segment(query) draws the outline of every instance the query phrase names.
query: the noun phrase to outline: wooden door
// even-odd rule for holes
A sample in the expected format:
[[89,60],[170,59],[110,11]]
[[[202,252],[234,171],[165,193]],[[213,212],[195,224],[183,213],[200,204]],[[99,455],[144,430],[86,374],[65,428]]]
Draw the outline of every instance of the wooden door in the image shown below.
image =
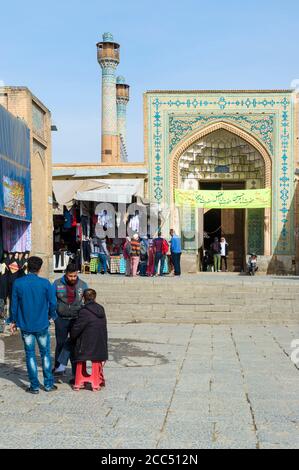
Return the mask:
[[228,270],[234,272],[240,272],[244,270],[244,261],[245,257],[244,246],[244,239],[245,209],[222,209],[221,214],[221,220],[222,232],[229,246],[228,249]]
[[[240,272],[244,270],[245,256],[245,209],[221,209],[221,224],[223,235],[229,245],[228,252],[228,270],[232,272]],[[227,190],[240,189],[244,189],[245,183],[223,183],[222,189]]]

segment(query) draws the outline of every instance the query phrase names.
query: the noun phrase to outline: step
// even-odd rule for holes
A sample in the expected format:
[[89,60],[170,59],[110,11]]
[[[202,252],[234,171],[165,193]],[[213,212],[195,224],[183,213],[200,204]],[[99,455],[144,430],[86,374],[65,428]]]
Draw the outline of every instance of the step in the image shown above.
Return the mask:
[[210,275],[184,275],[180,277],[130,278],[119,275],[108,275],[104,276],[90,275],[80,276],[90,287],[95,289],[98,295],[97,299],[105,308],[109,322],[148,322],[229,324],[236,323],[278,323],[286,322],[298,324],[299,320],[299,277],[289,276],[257,276],[253,278],[246,276],[230,276],[214,273]]

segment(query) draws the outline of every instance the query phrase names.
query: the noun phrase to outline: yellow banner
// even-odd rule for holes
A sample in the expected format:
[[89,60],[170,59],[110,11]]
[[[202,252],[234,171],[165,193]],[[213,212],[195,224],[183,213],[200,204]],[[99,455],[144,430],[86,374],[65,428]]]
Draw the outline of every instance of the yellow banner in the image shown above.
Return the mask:
[[237,190],[187,190],[175,189],[175,204],[178,206],[192,206],[194,207],[231,209],[236,208],[267,208],[271,207],[271,191],[270,187],[265,189]]

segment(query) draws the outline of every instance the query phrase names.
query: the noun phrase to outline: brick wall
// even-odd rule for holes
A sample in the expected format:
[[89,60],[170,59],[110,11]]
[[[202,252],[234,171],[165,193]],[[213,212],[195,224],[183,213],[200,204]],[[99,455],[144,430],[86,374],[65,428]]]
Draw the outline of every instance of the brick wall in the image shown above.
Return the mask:
[[[32,255],[40,256],[44,261],[43,270],[42,274],[48,276],[52,270],[53,234],[52,203],[52,167],[51,144],[51,115],[48,109],[25,87],[4,87],[3,91],[0,95],[0,103],[10,112],[16,116],[24,119],[30,130],[31,138],[30,144],[31,156],[31,174],[32,196]],[[44,117],[43,123],[44,128],[42,133],[34,130],[33,113],[33,106],[37,106]]]

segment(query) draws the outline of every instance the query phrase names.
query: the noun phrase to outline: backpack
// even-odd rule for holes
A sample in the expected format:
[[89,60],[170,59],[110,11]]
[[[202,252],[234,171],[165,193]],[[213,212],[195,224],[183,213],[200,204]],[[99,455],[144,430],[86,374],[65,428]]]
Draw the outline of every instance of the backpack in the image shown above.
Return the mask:
[[147,248],[146,244],[143,242],[141,242],[140,247],[140,260],[142,261],[146,261],[148,259]]
[[141,255],[146,255],[147,253],[147,247],[144,242],[141,242],[140,247],[140,251]]
[[165,255],[167,254],[169,249],[169,245],[166,239],[163,239],[162,246],[162,254]]
[[221,250],[220,243],[218,242],[213,242],[211,246],[211,250],[213,254],[220,254]]

